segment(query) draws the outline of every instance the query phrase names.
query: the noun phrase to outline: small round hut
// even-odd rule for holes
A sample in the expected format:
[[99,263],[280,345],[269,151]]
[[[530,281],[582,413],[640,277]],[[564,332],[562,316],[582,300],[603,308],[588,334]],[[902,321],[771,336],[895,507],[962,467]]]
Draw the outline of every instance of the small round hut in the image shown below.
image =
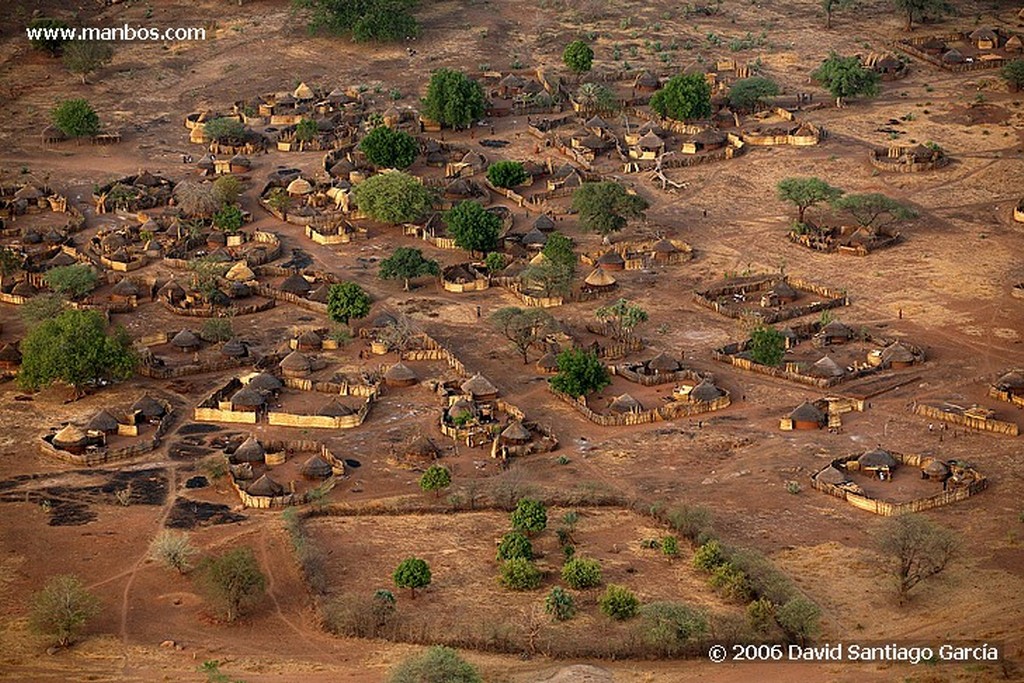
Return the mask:
[[499,438],[500,443],[507,445],[521,445],[529,443],[532,439],[531,432],[518,420],[514,420],[500,433]]
[[789,418],[792,422],[792,426],[794,430],[813,430],[820,429],[826,424],[826,416],[819,408],[809,401],[805,401],[790,413]]
[[400,361],[392,366],[386,371],[384,376],[385,384],[390,387],[404,387],[414,385],[418,380],[416,373],[404,363]]
[[197,335],[187,328],[182,328],[169,342],[179,350],[183,352],[193,352],[199,349],[201,342]]
[[635,413],[641,412],[643,408],[642,404],[636,399],[627,393],[624,393],[613,400],[609,406],[610,411],[620,414]]
[[263,446],[254,436],[250,435],[247,439],[242,442],[231,455],[231,461],[236,464],[248,463],[253,464],[265,462],[266,452]]
[[306,377],[312,372],[312,364],[309,358],[300,351],[293,351],[280,361],[279,367],[282,373],[285,377],[295,377],[297,378]]
[[497,399],[499,391],[492,383],[480,374],[476,374],[471,378],[462,383],[461,390],[475,401],[485,401]]

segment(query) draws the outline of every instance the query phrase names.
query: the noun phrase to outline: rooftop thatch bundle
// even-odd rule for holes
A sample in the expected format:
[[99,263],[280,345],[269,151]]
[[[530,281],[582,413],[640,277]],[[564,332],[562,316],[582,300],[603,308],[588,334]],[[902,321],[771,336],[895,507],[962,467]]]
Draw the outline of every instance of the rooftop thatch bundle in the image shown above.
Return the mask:
[[400,361],[389,368],[385,373],[384,377],[386,382],[393,383],[406,383],[415,382],[418,378],[415,372],[404,363]]
[[610,273],[603,269],[598,267],[593,270],[584,280],[585,284],[592,288],[606,288],[614,286],[618,283]]
[[331,401],[319,409],[316,414],[319,416],[330,417],[342,417],[352,415],[355,411],[348,406],[340,402],[333,398]]
[[163,417],[166,413],[166,409],[164,405],[147,394],[139,398],[130,408],[131,412],[139,412],[142,416],[148,420],[157,419]]
[[884,449],[878,448],[865,452],[856,459],[862,469],[869,469],[892,468],[896,467],[899,463],[893,455]]
[[184,288],[174,280],[171,280],[158,290],[158,296],[172,303],[177,303],[184,299],[186,295],[186,292]]
[[790,413],[789,418],[794,422],[811,422],[821,424],[825,422],[825,414],[819,408],[809,401],[805,401]]
[[534,222],[532,226],[533,229],[543,232],[550,232],[555,230],[555,222],[546,214],[541,214]]
[[248,350],[245,344],[237,338],[232,338],[223,345],[220,351],[221,354],[229,358],[241,358],[248,355]]
[[268,474],[264,474],[247,487],[246,492],[251,496],[261,496],[270,497],[283,495],[285,491],[285,487],[273,479]]
[[912,351],[898,341],[897,341],[884,348],[879,356],[884,363],[909,364],[916,362],[916,357]]
[[425,460],[433,460],[439,457],[440,451],[430,438],[421,434],[413,439],[405,449],[404,454],[406,458]]
[[817,377],[828,378],[840,377],[845,374],[845,370],[834,361],[829,355],[825,355],[811,366],[808,370],[809,374]]
[[248,385],[233,394],[230,400],[233,409],[254,409],[263,406],[266,401],[264,394]]
[[680,362],[666,353],[662,351],[646,363],[648,369],[653,372],[658,373],[671,373],[680,370],[682,366]]
[[289,195],[296,196],[302,196],[310,194],[313,190],[313,187],[310,182],[300,177],[293,180],[287,185],[286,191]]
[[73,424],[68,424],[54,435],[52,442],[54,446],[61,447],[79,447],[87,445],[90,440],[86,432],[79,427]]
[[126,278],[121,280],[112,288],[111,293],[116,296],[128,298],[129,297],[137,297],[141,292],[140,288],[132,282]]
[[944,462],[934,459],[925,466],[922,470],[929,478],[940,479],[949,475],[951,469]]
[[261,392],[272,392],[280,390],[284,385],[279,378],[269,373],[264,372],[256,375],[248,382],[247,386],[252,389]]
[[711,403],[725,395],[725,392],[714,384],[715,383],[706,377],[696,386],[690,391],[689,396],[692,401],[707,403]]
[[303,350],[316,350],[322,348],[323,341],[319,335],[313,330],[308,330],[300,334],[296,339],[296,347]]
[[246,440],[242,442],[232,454],[232,460],[236,463],[261,463],[265,461],[266,452],[263,446],[254,436],[250,435]]
[[299,273],[293,273],[284,280],[278,287],[281,291],[302,296],[306,295],[311,290],[311,285],[309,281]]

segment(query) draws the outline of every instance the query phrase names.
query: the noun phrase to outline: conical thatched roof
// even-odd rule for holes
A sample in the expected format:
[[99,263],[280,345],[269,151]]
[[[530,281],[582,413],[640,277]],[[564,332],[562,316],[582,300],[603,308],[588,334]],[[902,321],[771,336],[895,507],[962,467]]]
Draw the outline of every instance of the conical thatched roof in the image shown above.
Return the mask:
[[226,279],[236,282],[247,282],[255,279],[256,275],[246,262],[240,260],[230,268],[225,275]]
[[679,248],[668,239],[663,238],[657,241],[652,247],[653,252],[665,254],[676,253],[680,251]]
[[825,415],[819,408],[809,401],[805,401],[790,413],[789,418],[795,422],[815,422],[821,425],[825,420]]
[[836,363],[829,355],[825,355],[811,366],[810,371],[813,375],[826,378],[842,376],[846,371]]
[[1014,390],[1024,388],[1024,373],[1014,370],[1003,374],[996,382],[995,386],[999,389],[1005,391]]
[[155,419],[163,416],[166,412],[165,406],[158,401],[147,394],[138,399],[130,408],[131,412],[139,411],[146,419]]
[[484,397],[494,395],[498,393],[498,389],[488,380],[480,374],[476,374],[461,385],[461,391],[474,397]]
[[471,415],[475,413],[475,406],[467,399],[463,397],[460,397],[449,406],[448,413],[453,418],[463,414],[469,414]]
[[609,287],[616,284],[615,278],[605,270],[600,268],[595,268],[584,280],[585,284],[592,287]]
[[264,474],[247,487],[246,492],[252,496],[277,496],[281,495],[285,492],[285,488],[267,474]]
[[849,478],[844,472],[833,466],[829,466],[820,472],[815,478],[820,482],[833,485],[838,485],[849,480]]
[[125,297],[137,296],[141,293],[139,287],[126,278],[119,281],[111,290],[114,295]]
[[558,366],[557,357],[555,353],[548,352],[537,361],[537,366],[543,369],[550,370],[555,370]]
[[91,431],[112,432],[117,431],[119,422],[111,413],[104,409],[94,415],[86,425],[86,429]]
[[317,411],[317,416],[334,417],[340,417],[354,414],[355,411],[347,405],[341,403],[335,399],[333,399]]
[[32,200],[37,199],[43,196],[42,191],[37,187],[31,184],[26,184],[14,193],[14,198],[19,199]]
[[521,243],[527,247],[542,247],[547,241],[547,235],[543,232],[535,228],[533,228],[521,237]]
[[880,355],[881,359],[886,362],[907,363],[913,363],[916,359],[912,351],[901,343],[897,341],[884,348]]
[[692,400],[708,403],[713,402],[725,394],[725,392],[714,384],[710,379],[705,378],[696,386],[691,390],[689,395]]
[[385,380],[398,381],[413,381],[417,379],[416,373],[404,363],[398,362],[389,368],[385,373]]
[[282,291],[299,295],[305,295],[311,288],[311,283],[299,273],[294,273],[289,276],[277,287]]
[[621,254],[613,250],[601,255],[597,260],[597,265],[608,266],[625,266],[625,261]]
[[510,441],[529,441],[532,437],[531,433],[519,420],[515,420],[508,425],[501,433],[501,437]]
[[313,290],[306,296],[308,300],[322,303],[328,303],[330,288],[325,282]]
[[312,348],[321,348],[323,341],[319,335],[313,330],[307,330],[298,336],[296,340],[297,345]]
[[314,479],[325,479],[329,477],[333,474],[333,467],[319,454],[315,454],[306,460],[303,464],[300,471],[303,476]]
[[887,467],[891,468],[898,465],[898,461],[888,451],[878,448],[866,452],[857,458],[858,464],[862,467],[874,468]]
[[832,320],[820,329],[819,334],[824,336],[845,338],[846,339],[852,338],[854,334],[853,330],[848,326],[837,320]]
[[259,391],[251,387],[251,385],[244,387],[231,396],[230,402],[234,408],[255,408],[264,405],[266,400],[263,394]]
[[289,183],[286,189],[287,193],[291,195],[301,196],[310,194],[312,192],[313,188],[310,182],[300,177],[293,180]]
[[412,440],[405,450],[405,457],[434,460],[439,456],[440,451],[430,438],[424,435],[419,435]]
[[195,348],[199,346],[201,342],[198,336],[190,330],[184,328],[175,334],[170,343],[174,346],[183,349]]
[[942,461],[934,459],[923,468],[924,473],[931,477],[943,477],[949,474],[949,467]]
[[643,408],[642,404],[626,392],[613,400],[609,407],[613,411],[619,413],[640,412]]
[[[75,258],[65,252],[62,251],[49,259],[45,264],[47,268],[52,268],[73,265],[77,262]],[[45,237],[49,237],[50,233]],[[59,237],[57,241],[60,241]]]
[[305,82],[301,82],[295,89],[291,95],[297,100],[308,100],[314,98],[314,92]]
[[174,280],[171,280],[158,290],[158,295],[170,301],[176,301],[186,297],[186,292],[183,287]]
[[56,433],[52,440],[54,446],[81,446],[86,445],[89,441],[88,435],[79,427],[73,424],[69,424]]
[[254,436],[251,435],[239,445],[232,455],[232,459],[237,463],[259,463],[264,462],[265,458],[266,452],[263,446]]
[[10,293],[24,297],[30,297],[34,296],[39,292],[27,279],[19,281],[12,289]]
[[378,329],[398,324],[397,323],[397,319],[391,314],[386,312],[382,312],[375,317],[372,322],[372,327]]
[[222,355],[231,358],[239,358],[244,357],[248,354],[248,350],[245,344],[236,338],[232,338],[223,345],[220,351]]
[[663,148],[665,144],[664,140],[652,131],[649,131],[637,140],[637,146],[644,150],[649,150],[653,151]]
[[772,293],[781,298],[795,298],[797,295],[797,291],[787,282],[783,280],[776,284],[771,291]]
[[652,371],[665,373],[678,371],[681,367],[679,361],[665,353],[661,352],[647,362],[647,367]]
[[269,373],[264,372],[258,374],[251,379],[247,386],[252,389],[261,392],[268,391],[276,391],[281,389],[283,385],[280,379]]
[[309,371],[311,368],[311,363],[309,357],[298,351],[294,351],[289,354],[280,362],[280,366],[283,370],[296,371]]
[[542,213],[534,222],[532,226],[533,228],[542,232],[549,232],[555,230],[555,222],[547,215]]

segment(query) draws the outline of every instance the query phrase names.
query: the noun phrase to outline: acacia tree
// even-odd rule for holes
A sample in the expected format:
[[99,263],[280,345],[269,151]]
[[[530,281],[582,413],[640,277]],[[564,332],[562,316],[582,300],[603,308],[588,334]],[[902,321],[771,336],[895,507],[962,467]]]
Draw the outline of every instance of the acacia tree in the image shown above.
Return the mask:
[[606,87],[598,83],[587,82],[580,85],[576,92],[574,97],[577,103],[585,110],[610,110],[615,108],[616,102],[614,94]]
[[55,267],[45,273],[44,281],[47,286],[59,295],[72,299],[79,299],[89,293],[96,285],[98,277],[94,269],[86,264],[75,264],[66,266]]
[[582,40],[575,40],[567,44],[562,53],[563,62],[571,71],[579,77],[590,70],[592,66],[594,55],[593,49],[587,43]]
[[822,203],[832,202],[836,200],[843,194],[843,190],[839,189],[816,177],[802,178],[793,177],[784,179],[777,184],[777,193],[779,198],[795,205],[798,210],[797,223],[804,224],[805,211],[812,206]]
[[750,352],[751,358],[757,363],[769,366],[776,366],[780,364],[785,354],[785,338],[781,332],[770,326],[758,325],[751,332]]
[[575,273],[575,266],[577,257],[572,247],[572,241],[567,237],[557,232],[550,235],[542,251],[544,258],[538,263],[529,265],[521,274],[521,279],[526,282],[534,283],[540,287],[546,296],[553,294],[567,295],[571,289],[572,280]]
[[250,547],[240,547],[208,560],[204,567],[204,578],[211,600],[227,622],[233,622],[256,604],[266,591],[266,580]]
[[95,110],[86,99],[78,98],[59,102],[50,113],[53,125],[65,135],[72,138],[90,137],[99,133],[99,117]]
[[833,200],[832,205],[835,209],[848,212],[860,226],[873,230],[910,220],[917,217],[917,211],[891,198],[879,193],[866,193],[845,195]]
[[378,126],[365,136],[358,147],[366,156],[369,161],[377,167],[403,169],[411,165],[415,160],[419,152],[419,147],[415,139],[406,132],[389,128],[385,126]]
[[356,185],[352,191],[352,196],[359,210],[374,220],[393,224],[413,222],[423,217],[433,204],[433,196],[429,189],[411,175],[401,172],[388,172],[375,175]]
[[219,117],[206,122],[203,127],[203,133],[212,140],[226,144],[239,144],[245,141],[248,136],[248,132],[244,124],[237,119],[226,117]]
[[454,206],[444,214],[444,221],[457,247],[473,252],[487,252],[494,251],[497,247],[500,233],[501,221],[497,215],[488,211],[478,202],[470,200],[465,200]]
[[904,605],[910,590],[919,583],[944,571],[956,555],[959,543],[952,532],[935,524],[925,517],[918,514],[905,514],[889,518],[884,522],[877,537],[878,548],[886,557],[890,573],[895,579],[899,605]]
[[522,356],[524,364],[528,363],[528,352],[531,346],[546,336],[554,328],[554,320],[544,309],[534,308],[504,307],[492,314],[491,320],[494,325],[516,348]]
[[557,355],[558,373],[549,380],[553,389],[559,392],[567,394],[575,398],[579,398],[600,390],[609,385],[611,381],[608,370],[593,352],[580,349],[565,349]]
[[426,96],[423,100],[423,112],[424,116],[443,125],[453,127],[466,127],[483,116],[485,109],[485,96],[480,84],[459,71],[443,68],[435,71],[431,76]]
[[650,101],[650,108],[663,117],[681,120],[705,118],[711,116],[711,87],[703,75],[698,73],[678,75],[669,80],[663,87],[653,95]]
[[487,170],[487,178],[494,186],[502,188],[511,188],[521,184],[527,180],[528,176],[521,162],[509,160],[500,160],[490,165]]
[[371,301],[369,295],[356,282],[345,282],[332,284],[328,291],[328,315],[333,321],[347,324],[352,318],[362,318],[369,314]]
[[392,42],[414,37],[419,34],[419,26],[412,12],[419,4],[418,0],[293,0],[294,7],[309,11],[309,27],[311,31],[320,30],[339,35],[346,35],[358,42]]
[[87,83],[87,76],[112,60],[114,52],[110,43],[97,41],[77,41],[70,41],[64,45],[62,59],[64,64],[69,71],[79,76],[83,85]]
[[832,51],[829,56],[811,75],[821,86],[827,89],[836,100],[836,107],[842,107],[845,99],[858,96],[873,97],[878,94],[880,76],[875,72],[863,66],[859,57],[855,56],[843,57]]
[[411,597],[415,599],[417,589],[426,587],[431,583],[432,577],[430,567],[424,560],[414,557],[409,557],[402,561],[395,569],[392,577],[395,584],[400,588],[410,588]]
[[951,4],[945,0],[892,0],[896,10],[905,13],[906,19],[905,30],[912,30],[914,20],[921,21],[930,18],[937,18],[953,10]]
[[409,281],[413,278],[429,275],[437,276],[440,270],[437,261],[426,259],[420,249],[408,247],[397,247],[391,256],[380,262],[379,278],[387,280],[401,279],[404,283],[404,290],[409,292]]
[[607,324],[611,327],[613,338],[620,340],[630,339],[637,326],[648,320],[648,312],[640,306],[630,303],[626,298],[620,298],[611,305],[600,307],[596,310],[595,315],[598,320]]
[[730,106],[738,110],[753,111],[771,98],[777,96],[780,92],[776,82],[766,78],[756,76],[736,81],[729,91],[728,97]]
[[573,193],[572,208],[579,214],[579,222],[585,229],[605,235],[620,231],[627,224],[628,220],[642,218],[649,205],[647,201],[638,195],[628,193],[623,186],[613,181],[585,182]]
[[95,596],[88,592],[81,580],[71,575],[60,575],[52,577],[41,590],[32,597],[32,606],[29,623],[36,632],[52,638],[57,645],[65,647],[72,643],[81,633],[86,623],[99,613],[99,604]]
[[111,334],[107,334],[105,321],[98,311],[70,309],[62,312],[54,318],[42,322],[31,329],[21,345],[22,363],[19,370],[18,381],[23,388],[33,390],[61,381],[71,386],[80,394],[84,387],[103,380],[116,381],[130,378],[135,366],[136,356],[127,332],[119,327]]
[[441,491],[449,487],[452,480],[450,471],[446,468],[440,465],[435,464],[427,468],[421,476],[419,480],[420,489],[426,492],[434,491],[435,497],[439,496]]

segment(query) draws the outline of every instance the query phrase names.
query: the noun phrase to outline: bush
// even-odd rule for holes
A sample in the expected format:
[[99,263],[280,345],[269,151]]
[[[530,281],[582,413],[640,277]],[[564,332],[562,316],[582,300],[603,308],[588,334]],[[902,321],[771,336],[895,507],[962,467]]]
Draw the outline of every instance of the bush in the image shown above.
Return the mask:
[[515,530],[531,534],[539,533],[547,527],[547,512],[545,507],[541,502],[530,499],[522,499],[518,501],[516,509],[511,513],[510,518],[512,526]]
[[418,0],[363,0],[359,2],[340,2],[336,0],[293,0],[293,5],[299,8],[310,10],[310,30],[323,29],[332,33],[351,36],[355,41],[393,42],[415,37],[419,31],[418,23],[411,12],[418,4]]
[[522,557],[518,557],[502,562],[500,582],[503,586],[512,590],[531,590],[539,587],[542,581],[542,574],[532,561]]
[[680,506],[669,511],[666,515],[667,521],[675,530],[686,538],[696,543],[701,543],[712,535],[711,514],[706,508],[698,507]]
[[359,144],[359,148],[366,156],[368,161],[375,166],[383,168],[405,169],[413,163],[419,153],[419,146],[415,139],[406,132],[389,128],[385,126],[379,126],[366,135]]
[[488,211],[478,202],[469,200],[461,202],[445,212],[443,218],[449,232],[452,236],[457,247],[473,252],[490,252],[498,248],[501,225],[501,219],[495,214]]
[[817,633],[819,628],[820,610],[814,603],[803,597],[797,597],[780,606],[776,613],[776,619],[778,623],[790,638],[802,643],[806,639],[812,637]]
[[704,76],[699,74],[678,75],[669,80],[664,87],[653,95],[650,101],[650,108],[663,117],[681,120],[708,118],[711,114],[711,88]]
[[419,485],[422,491],[428,492],[433,491],[435,496],[439,496],[441,491],[451,485],[451,472],[446,468],[439,465],[431,465],[423,474],[419,480]]
[[571,619],[576,613],[576,609],[574,597],[559,586],[553,587],[545,599],[545,612],[558,621],[565,621]]
[[214,343],[219,342],[228,341],[234,336],[232,324],[230,318],[207,318],[203,324],[200,333],[201,338],[208,342]]
[[[45,36],[37,38],[30,39],[31,46],[35,49],[48,52],[53,56],[59,54],[67,42],[66,38],[61,37],[51,34],[50,38]],[[49,17],[38,17],[28,23],[28,28],[33,29],[58,31],[61,29],[68,29],[69,27],[67,23],[61,20]]]
[[240,547],[208,560],[204,567],[204,579],[212,602],[223,618],[229,623],[234,621],[256,605],[266,590],[266,580],[251,548]]
[[633,592],[624,586],[613,584],[609,584],[599,600],[599,606],[602,613],[616,620],[621,621],[629,619],[635,616],[639,609],[639,600]]
[[679,554],[679,548],[678,539],[673,536],[665,536],[661,542],[661,549],[663,554],[671,558],[677,557]]
[[213,223],[216,228],[228,234],[233,234],[238,232],[244,223],[244,216],[240,208],[237,205],[232,204],[224,206],[213,215]]
[[85,263],[65,266],[56,267],[47,271],[44,276],[44,281],[47,286],[59,295],[72,299],[81,298],[93,290],[97,283],[98,277],[96,271],[90,266]]
[[564,64],[572,71],[578,75],[591,70],[594,55],[593,49],[587,43],[582,40],[574,40],[565,46],[562,57]]
[[658,651],[659,655],[669,657],[676,656],[691,642],[702,637],[708,633],[708,623],[703,614],[683,604],[670,601],[656,601],[643,606],[640,610],[640,633],[643,641]]
[[516,161],[506,160],[501,160],[490,165],[487,170],[487,178],[494,186],[502,188],[513,188],[529,179],[522,163]]
[[524,534],[518,531],[514,531],[504,534],[498,546],[497,555],[497,561],[503,561],[520,558],[529,560],[533,560],[533,551],[531,542]]
[[455,650],[441,646],[433,646],[420,655],[413,656],[405,660],[393,671],[388,679],[388,683],[483,683],[483,679],[474,667],[461,658]]
[[693,566],[697,569],[708,573],[712,572],[726,561],[723,550],[720,543],[716,540],[711,540],[700,546],[694,555],[693,562]]
[[601,567],[598,561],[593,559],[580,557],[573,557],[564,564],[561,573],[561,578],[569,587],[580,590],[596,587],[602,583],[602,574]]
[[99,613],[99,604],[96,598],[87,591],[80,579],[71,575],[60,575],[52,577],[41,590],[33,595],[30,617],[30,625],[37,633],[52,638],[57,645],[66,646],[72,643],[81,633],[86,623]]
[[750,588],[745,574],[730,562],[725,562],[714,569],[709,580],[710,585],[725,599],[740,602],[744,602],[750,599]]
[[775,620],[775,607],[771,600],[762,597],[749,603],[746,610],[748,622],[751,629],[754,633],[762,636],[767,634]]
[[206,122],[204,125],[203,131],[207,137],[214,141],[227,144],[238,143],[243,142],[247,136],[247,132],[244,124],[237,119],[225,117],[219,117]]
[[416,589],[426,587],[431,583],[432,577],[429,566],[424,560],[414,557],[409,557],[402,561],[396,568],[392,576],[394,583],[400,588],[410,588],[411,597],[415,599]]
[[99,132],[100,124],[98,115],[94,109],[87,100],[79,98],[59,102],[51,112],[51,118],[53,125],[65,135],[72,138],[91,137]]
[[759,324],[751,332],[750,353],[751,359],[757,363],[768,366],[777,366],[782,362],[785,352],[785,337],[773,327]]
[[113,48],[110,43],[97,41],[77,40],[65,44],[63,51],[63,62],[70,72],[79,75],[83,84],[87,83],[87,76],[112,60],[113,56]]
[[443,67],[432,73],[426,96],[423,100],[422,112],[424,116],[445,126],[456,127],[465,127],[482,117],[485,111],[485,98],[483,90],[479,84],[461,72]]
[[558,373],[549,380],[553,389],[573,397],[578,398],[600,390],[609,385],[611,381],[608,369],[593,352],[582,349],[565,348],[557,355]]
[[164,529],[156,536],[150,546],[150,557],[168,567],[177,571],[182,574],[187,573],[191,567],[191,561],[197,551],[191,546],[187,533]]
[[362,318],[369,314],[371,301],[369,295],[355,282],[343,282],[330,285],[328,293],[328,314],[332,321],[346,324],[353,318]]

